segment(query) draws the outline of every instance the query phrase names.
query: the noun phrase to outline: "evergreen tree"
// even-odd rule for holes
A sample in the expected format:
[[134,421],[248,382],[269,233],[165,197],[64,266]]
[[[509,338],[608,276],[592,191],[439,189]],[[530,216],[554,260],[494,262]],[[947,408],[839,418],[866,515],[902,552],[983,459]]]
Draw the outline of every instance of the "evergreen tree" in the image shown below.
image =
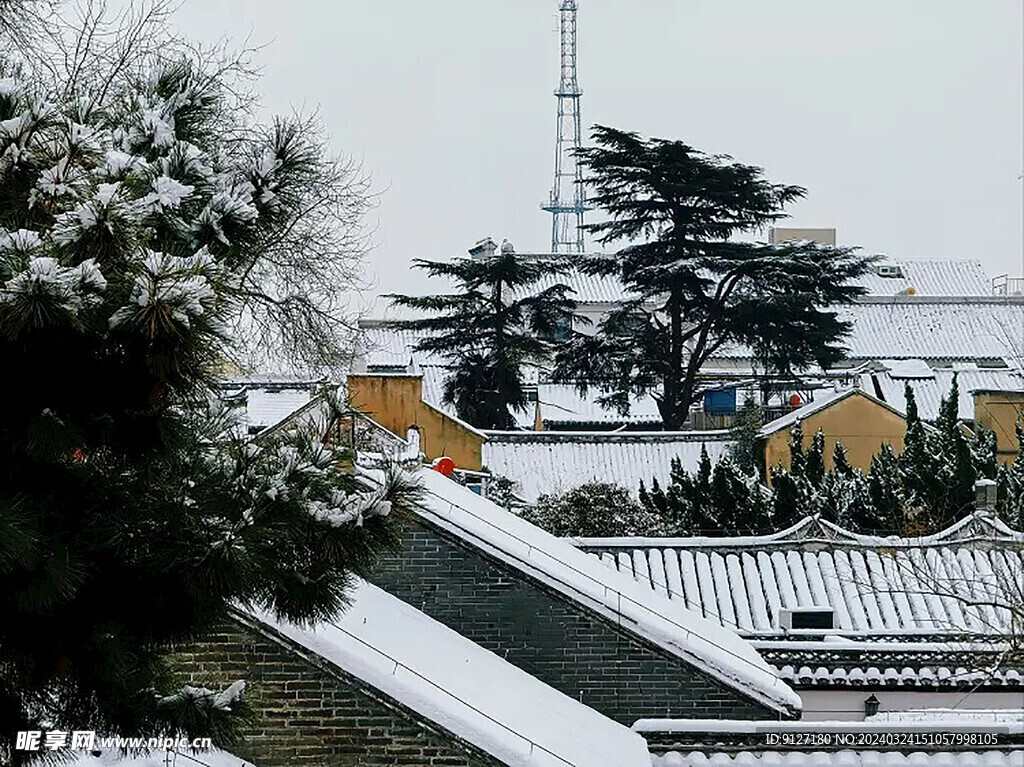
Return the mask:
[[811,444],[805,454],[804,467],[804,477],[813,488],[820,488],[826,474],[824,457],[825,439],[823,431],[819,429],[813,436]]
[[734,423],[731,429],[734,444],[729,448],[729,454],[735,466],[745,473],[760,476],[764,474],[763,455],[759,440],[759,435],[763,422],[763,414],[753,397],[748,393],[736,415]]
[[654,536],[662,534],[658,519],[632,498],[627,490],[617,485],[606,483],[588,483],[559,496],[542,495],[535,506],[527,507],[522,514],[523,518],[557,536],[603,537],[622,536]]
[[888,444],[883,444],[880,452],[873,457],[868,478],[870,505],[860,509],[860,513],[854,517],[855,528],[865,532],[887,535],[900,535],[908,532],[905,528],[907,502],[901,463]]
[[[353,573],[365,573],[381,548],[395,543],[390,503],[408,504],[414,495],[402,479],[365,484],[343,467],[352,459],[310,430],[288,431],[257,445],[244,443],[226,414],[210,403],[218,369],[241,350],[227,328],[242,313],[252,317],[277,288],[252,284],[253,275],[267,276],[309,250],[279,251],[293,233],[307,230],[309,206],[340,194],[322,144],[299,123],[279,121],[263,126],[232,98],[234,84],[221,62],[209,67],[173,41],[138,52],[117,35],[71,47],[11,63],[12,47],[0,37],[0,353],[8,372],[0,380],[0,394],[11,406],[0,424],[0,727],[0,764],[25,755],[11,751],[15,731],[91,729],[126,736],[208,736],[225,746],[244,707],[238,683],[225,691],[179,688],[168,665],[168,654],[219,626],[234,603],[265,608],[286,619],[310,622],[332,617],[343,608]],[[78,79],[53,80],[68,62],[83,62]],[[317,218],[325,243],[336,237],[326,214]],[[316,299],[296,289],[296,303]],[[61,39],[57,20],[47,39]]]
[[1001,480],[999,484],[1000,509],[1003,520],[1016,530],[1024,530],[1024,429],[1019,422],[1016,426],[1016,435],[1019,447],[1014,461],[1011,466],[1002,468],[1000,475]]
[[850,463],[845,450],[841,442],[837,438],[833,453],[833,466],[832,471],[839,476],[843,478],[849,478],[853,476],[855,471]]
[[526,411],[528,401],[524,386],[524,368],[528,365],[540,365],[553,353],[555,337],[570,325],[576,303],[568,297],[571,288],[559,282],[537,291],[540,282],[564,273],[567,264],[559,260],[519,256],[506,246],[497,255],[441,262],[416,259],[415,266],[424,270],[432,277],[445,277],[455,281],[455,293],[427,296],[390,295],[394,304],[427,313],[427,317],[393,322],[393,326],[428,333],[415,345],[417,350],[438,355],[447,361],[449,373],[444,385],[444,401],[454,405],[460,417],[479,428],[510,429],[515,427],[514,411]]
[[783,209],[806,194],[801,187],[772,184],[764,179],[761,169],[736,163],[726,156],[709,156],[679,141],[651,139],[607,127],[594,128],[595,146],[580,152],[594,194],[592,202],[607,213],[608,220],[588,226],[602,244],[630,242],[614,256],[589,259],[580,266],[591,273],[615,275],[635,297],[604,317],[594,335],[577,334],[557,356],[555,378],[576,384],[582,390],[598,388],[606,405],[624,409],[633,395],[650,393],[657,401],[664,427],[677,430],[687,419],[690,406],[699,399],[698,373],[710,357],[730,343],[750,346],[762,367],[785,376],[816,362],[825,368],[842,357],[842,339],[849,331],[849,323],[838,318],[834,310],[865,292],[852,281],[868,270],[871,260],[857,256],[849,249],[827,247],[807,242],[770,246],[734,240],[732,235],[760,230],[784,217]]

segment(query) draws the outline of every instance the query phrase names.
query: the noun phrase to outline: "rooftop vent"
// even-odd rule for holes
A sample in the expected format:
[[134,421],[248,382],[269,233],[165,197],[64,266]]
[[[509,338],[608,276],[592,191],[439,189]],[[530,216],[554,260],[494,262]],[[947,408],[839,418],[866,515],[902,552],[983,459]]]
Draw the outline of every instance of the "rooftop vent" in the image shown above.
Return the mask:
[[496,254],[498,246],[489,236],[477,242],[469,251],[471,258],[478,259],[488,258]]
[[875,267],[875,272],[879,277],[890,278],[899,278],[903,277],[902,269],[899,265],[893,264],[880,264]]
[[799,607],[797,608],[783,608],[780,612],[780,625],[783,630],[812,629],[834,629],[834,610],[829,607]]

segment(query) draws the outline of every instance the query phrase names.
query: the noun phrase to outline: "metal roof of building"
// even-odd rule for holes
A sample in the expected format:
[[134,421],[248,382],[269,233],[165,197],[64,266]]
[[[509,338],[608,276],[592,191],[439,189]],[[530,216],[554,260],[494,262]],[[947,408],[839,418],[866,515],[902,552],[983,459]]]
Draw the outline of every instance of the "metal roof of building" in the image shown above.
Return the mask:
[[912,288],[919,296],[992,296],[992,281],[980,262],[971,260],[952,260],[918,261],[883,261],[896,267],[901,276],[881,276],[877,270],[861,278],[857,282],[867,288],[870,295],[877,296],[895,295]]
[[494,474],[506,477],[514,482],[516,494],[531,504],[542,494],[558,495],[588,483],[597,482],[619,484],[635,495],[642,480],[649,487],[654,477],[663,485],[668,482],[672,459],[678,459],[686,470],[695,470],[704,446],[714,463],[727,451],[732,442],[728,431],[698,432],[576,432],[546,431],[541,432],[487,432],[488,438],[483,447],[483,464]]
[[1019,358],[1024,350],[1024,303],[966,298],[938,300],[903,298],[892,301],[862,302],[840,309],[839,316],[852,322],[852,332],[845,341],[850,359],[1002,360]]
[[933,420],[938,417],[941,400],[950,393],[953,375],[957,374],[959,411],[961,418],[972,419],[974,414],[973,390],[994,390],[1017,391],[1024,390],[1024,374],[1017,368],[994,369],[990,368],[962,367],[956,368],[930,369],[928,377],[903,378],[886,369],[861,374],[861,386],[864,390],[875,394],[898,410],[906,412],[905,384],[909,384],[913,390],[920,415],[927,420]]

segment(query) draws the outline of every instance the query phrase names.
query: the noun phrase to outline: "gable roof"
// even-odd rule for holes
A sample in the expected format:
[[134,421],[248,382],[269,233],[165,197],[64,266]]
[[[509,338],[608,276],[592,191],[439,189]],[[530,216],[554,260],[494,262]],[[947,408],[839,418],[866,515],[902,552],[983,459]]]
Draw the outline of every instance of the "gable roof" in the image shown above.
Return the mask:
[[512,767],[549,767],[649,765],[646,744],[638,734],[559,692],[397,598],[361,580],[352,591],[350,607],[332,621],[307,629],[277,620],[270,613],[255,613],[258,620],[276,631]]
[[900,417],[905,419],[905,414],[882,400],[858,388],[850,388],[828,392],[806,404],[787,413],[765,424],[758,432],[758,437],[763,437],[791,427],[810,416],[852,396],[858,395],[892,412]]
[[598,482],[619,484],[635,496],[642,480],[648,488],[655,477],[663,485],[668,482],[673,459],[678,459],[685,469],[694,470],[698,466],[702,448],[706,448],[713,463],[726,453],[733,441],[729,431],[639,432],[570,432],[566,431],[512,432],[489,431],[483,447],[483,465],[494,474],[507,477],[514,482],[516,494],[527,502],[535,502],[542,494],[561,494],[587,483]]
[[786,714],[801,709],[800,698],[776,676],[751,645],[733,632],[687,608],[681,603],[652,592],[626,574],[615,573],[564,539],[557,538],[484,498],[431,470],[420,471],[424,497],[418,513],[427,521],[517,569],[580,604],[591,609],[676,656],[743,695]]

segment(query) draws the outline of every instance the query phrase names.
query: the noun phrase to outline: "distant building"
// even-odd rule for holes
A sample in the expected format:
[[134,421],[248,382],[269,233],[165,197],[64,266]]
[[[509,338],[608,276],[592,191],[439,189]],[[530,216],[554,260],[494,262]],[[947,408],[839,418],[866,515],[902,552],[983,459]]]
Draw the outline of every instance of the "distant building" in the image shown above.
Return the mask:
[[796,228],[770,227],[769,232],[769,243],[774,244],[795,241],[809,241],[824,245],[836,246],[836,228]]

